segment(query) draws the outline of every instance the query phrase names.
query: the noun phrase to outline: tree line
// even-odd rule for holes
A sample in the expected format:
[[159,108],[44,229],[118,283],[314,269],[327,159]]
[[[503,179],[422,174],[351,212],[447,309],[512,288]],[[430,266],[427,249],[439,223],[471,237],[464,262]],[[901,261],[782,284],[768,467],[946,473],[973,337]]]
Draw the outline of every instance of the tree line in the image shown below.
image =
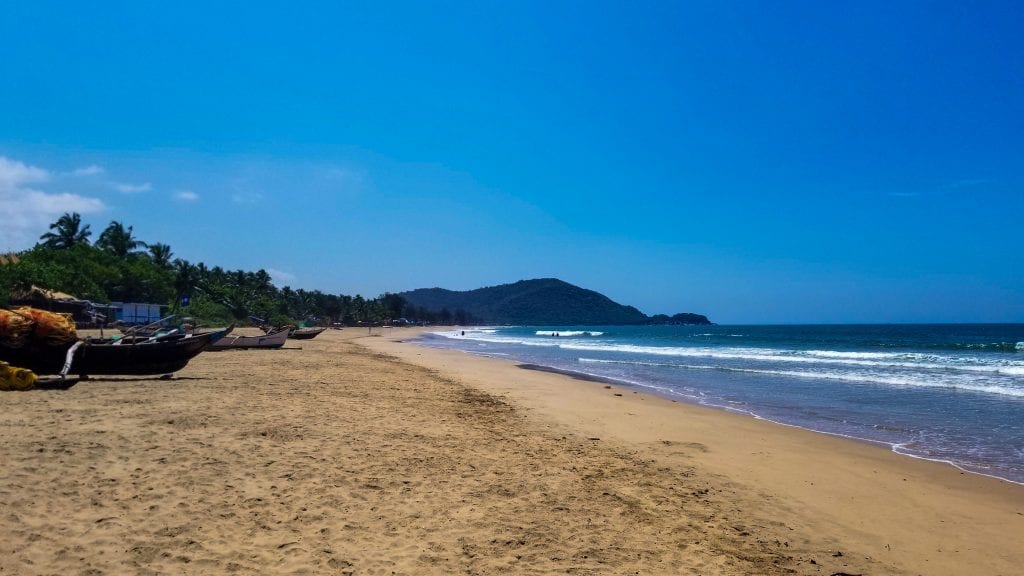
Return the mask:
[[[168,244],[143,242],[134,236],[133,227],[114,220],[102,231],[94,243],[90,242],[92,232],[77,213],[66,213],[53,223],[35,246],[0,262],[0,305],[7,305],[13,293],[27,290],[33,285],[70,294],[95,303],[132,302],[166,304],[174,312],[188,315],[206,323],[246,322],[253,315],[276,325],[301,322],[359,324],[378,324],[402,318],[416,322],[449,324],[465,314],[446,310],[434,311],[409,305],[399,294],[385,293],[375,298],[276,287],[266,271],[228,270],[175,257]],[[183,296],[187,296],[188,306],[182,307]]]

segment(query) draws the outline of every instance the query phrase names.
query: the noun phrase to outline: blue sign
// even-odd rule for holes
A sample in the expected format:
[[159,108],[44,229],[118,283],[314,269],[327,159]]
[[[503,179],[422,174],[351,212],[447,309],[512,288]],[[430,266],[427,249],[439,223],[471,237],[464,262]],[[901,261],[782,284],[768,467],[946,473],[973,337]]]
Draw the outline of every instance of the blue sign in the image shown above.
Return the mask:
[[188,306],[190,301],[190,296],[186,294],[181,296],[180,305],[183,306]]

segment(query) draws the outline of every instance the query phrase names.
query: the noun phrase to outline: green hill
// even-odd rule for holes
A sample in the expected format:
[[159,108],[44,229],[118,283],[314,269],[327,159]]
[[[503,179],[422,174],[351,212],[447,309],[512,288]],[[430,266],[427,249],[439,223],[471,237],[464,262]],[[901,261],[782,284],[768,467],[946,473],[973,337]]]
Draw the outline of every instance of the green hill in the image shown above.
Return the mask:
[[[461,312],[475,323],[488,324],[563,325],[614,325],[651,323],[652,319],[632,306],[624,306],[597,292],[578,287],[557,279],[536,279],[460,292],[437,288],[419,289],[399,294],[408,304],[435,312],[446,310],[453,313]],[[710,323],[703,316],[693,315],[704,320],[690,323]]]

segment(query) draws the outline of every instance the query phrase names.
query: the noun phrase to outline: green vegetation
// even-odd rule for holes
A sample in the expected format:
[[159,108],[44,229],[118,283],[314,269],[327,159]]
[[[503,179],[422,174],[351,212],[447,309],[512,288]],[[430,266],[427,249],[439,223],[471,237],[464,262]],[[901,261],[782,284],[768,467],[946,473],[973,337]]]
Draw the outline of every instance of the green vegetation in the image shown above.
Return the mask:
[[399,294],[407,301],[408,305],[433,310],[449,311],[448,316],[469,320],[456,323],[544,325],[614,325],[664,323],[691,324],[711,324],[703,315],[684,313],[670,317],[662,315],[649,317],[633,307],[617,304],[602,294],[575,286],[557,279],[537,279],[461,292],[456,292],[439,288],[421,289]]
[[707,325],[711,323],[706,316],[693,313],[679,313],[670,317],[666,315],[662,314],[655,315],[650,317],[649,324],[670,325]]
[[[0,306],[7,304],[12,292],[27,291],[32,285],[67,293],[95,303],[132,302],[168,304],[171,310],[209,324],[245,323],[253,315],[275,325],[313,321],[322,324],[376,324],[403,318],[409,322],[451,324],[597,325],[634,324],[711,324],[705,316],[690,313],[649,317],[633,307],[621,305],[600,294],[556,279],[527,280],[464,292],[432,288],[397,294],[385,293],[375,299],[274,286],[267,271],[226,270],[173,257],[171,246],[161,243],[146,243],[134,237],[132,227],[113,220],[101,233],[94,245],[89,243],[90,227],[82,224],[79,214],[65,214],[48,228],[35,247],[10,257],[0,257]],[[189,296],[188,308],[179,308],[183,297]]]
[[[379,323],[400,317],[406,306],[400,295],[388,294],[372,299],[355,296],[325,294],[319,291],[275,287],[266,271],[230,271],[173,257],[171,246],[160,243],[148,244],[134,237],[132,227],[115,221],[106,226],[94,244],[90,244],[91,231],[77,213],[64,215],[48,229],[34,248],[0,260],[0,305],[8,304],[12,292],[25,291],[33,285],[70,294],[96,303],[135,302],[167,304],[173,310],[210,324],[246,322],[250,315],[265,319],[275,325],[313,320],[323,324],[339,322],[350,324]],[[434,322],[438,317],[424,310],[417,318]],[[188,308],[178,307],[184,294],[190,296]]]

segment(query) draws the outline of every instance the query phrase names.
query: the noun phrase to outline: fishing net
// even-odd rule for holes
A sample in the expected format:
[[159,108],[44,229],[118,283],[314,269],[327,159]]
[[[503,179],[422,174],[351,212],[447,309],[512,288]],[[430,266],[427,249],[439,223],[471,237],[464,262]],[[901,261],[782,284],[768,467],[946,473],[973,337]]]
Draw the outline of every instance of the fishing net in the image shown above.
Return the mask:
[[34,373],[26,369],[13,367],[4,362],[0,362],[0,391],[19,390],[29,390],[34,387],[37,377]]
[[0,346],[11,348],[23,348],[31,334],[33,326],[33,321],[29,318],[5,309],[0,309]]
[[77,334],[74,322],[70,314],[50,312],[29,307],[22,307],[14,310],[14,312],[30,319],[35,323],[33,338],[38,343],[50,346],[57,346],[71,343],[77,340]]

